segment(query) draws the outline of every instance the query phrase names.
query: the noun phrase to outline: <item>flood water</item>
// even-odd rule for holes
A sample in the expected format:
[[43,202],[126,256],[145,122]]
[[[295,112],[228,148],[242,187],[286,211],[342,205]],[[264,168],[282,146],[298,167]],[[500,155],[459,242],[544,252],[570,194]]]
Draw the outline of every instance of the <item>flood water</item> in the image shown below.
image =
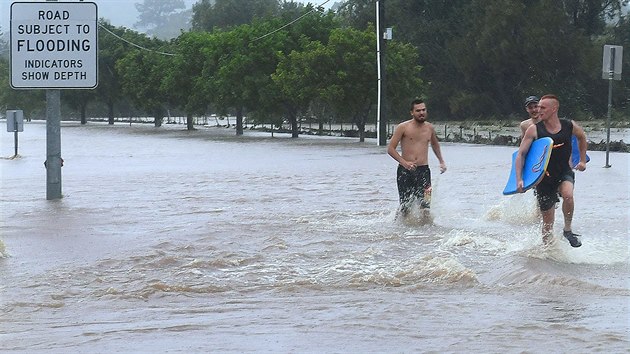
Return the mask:
[[237,138],[233,129],[203,127],[190,133],[179,126],[62,124],[63,200],[46,201],[46,125],[31,121],[19,135],[19,158],[13,159],[13,133],[1,133],[0,344],[3,352],[33,353],[192,352],[382,352],[393,353],[418,352],[588,352],[629,353],[630,343],[630,231],[629,154],[610,153],[611,168],[605,168],[605,152],[588,151],[591,159],[585,172],[576,172],[574,233],[582,234],[583,247],[574,249],[561,237],[562,211],[556,210],[556,244],[543,248],[533,194],[502,196],[514,147],[442,143],[442,151],[449,170],[440,176],[435,156],[430,157],[433,175],[432,224],[394,220],[398,202],[395,182],[396,162],[371,140],[303,136],[294,140],[285,135],[249,131]]

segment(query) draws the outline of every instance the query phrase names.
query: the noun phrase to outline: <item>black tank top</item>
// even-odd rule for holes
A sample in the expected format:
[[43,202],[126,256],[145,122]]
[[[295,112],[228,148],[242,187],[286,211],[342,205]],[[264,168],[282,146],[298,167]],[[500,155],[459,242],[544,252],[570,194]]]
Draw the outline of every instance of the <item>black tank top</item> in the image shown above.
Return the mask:
[[572,121],[565,119],[560,119],[561,127],[560,131],[555,134],[548,132],[545,127],[543,121],[536,124],[538,138],[547,137],[551,137],[554,142],[554,149],[553,147],[547,170],[550,176],[556,178],[571,170],[569,163],[572,150],[572,135],[573,125]]

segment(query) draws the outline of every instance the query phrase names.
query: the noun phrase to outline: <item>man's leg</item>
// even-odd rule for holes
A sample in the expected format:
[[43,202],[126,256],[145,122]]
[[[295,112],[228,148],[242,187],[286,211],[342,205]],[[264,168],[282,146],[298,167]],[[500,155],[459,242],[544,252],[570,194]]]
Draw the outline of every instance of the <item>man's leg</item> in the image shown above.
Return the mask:
[[412,184],[412,181],[410,177],[410,173],[400,165],[399,165],[397,169],[397,184],[399,196],[399,200],[400,206],[397,215],[399,214],[405,217],[409,212],[411,201],[412,192],[411,188]]
[[549,244],[553,239],[553,229],[555,214],[555,208],[553,207],[545,211],[541,211],[542,215],[543,224],[542,225],[542,235],[544,244]]
[[572,220],[574,212],[573,182],[569,181],[563,181],[558,189],[561,196],[563,200],[562,210],[564,215],[564,228],[563,234],[565,238],[569,241],[572,247],[581,247],[581,241],[576,237],[580,235],[572,233]]
[[564,216],[564,231],[572,231],[572,221],[574,209],[573,183],[567,181],[563,181],[560,185],[559,192],[562,197],[562,209]]
[[555,207],[557,202],[559,201],[557,197],[557,191],[558,187],[552,183],[545,183],[544,179],[536,188],[536,193],[535,193],[542,218],[542,235],[543,243],[546,245],[550,244],[553,240],[553,230],[555,215]]

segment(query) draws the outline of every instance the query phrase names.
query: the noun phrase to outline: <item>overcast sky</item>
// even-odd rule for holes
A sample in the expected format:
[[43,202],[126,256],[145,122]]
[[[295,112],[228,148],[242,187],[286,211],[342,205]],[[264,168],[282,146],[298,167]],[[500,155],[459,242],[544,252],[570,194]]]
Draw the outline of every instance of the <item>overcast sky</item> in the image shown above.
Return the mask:
[[[133,28],[133,24],[137,21],[138,13],[135,7],[136,2],[141,4],[142,0],[86,0],[86,2],[93,2],[97,4],[98,17],[108,19],[113,26],[124,26],[128,28]],[[16,2],[42,2],[45,0],[0,0],[0,24],[2,32],[8,35],[10,30],[10,11],[11,3]],[[297,0],[295,1],[306,3],[310,3],[318,5],[323,3],[327,0]],[[191,8],[198,0],[184,0],[186,4],[187,8]],[[326,3],[325,7],[330,8],[335,2],[341,0],[333,0]],[[68,2],[70,0],[59,0]]]

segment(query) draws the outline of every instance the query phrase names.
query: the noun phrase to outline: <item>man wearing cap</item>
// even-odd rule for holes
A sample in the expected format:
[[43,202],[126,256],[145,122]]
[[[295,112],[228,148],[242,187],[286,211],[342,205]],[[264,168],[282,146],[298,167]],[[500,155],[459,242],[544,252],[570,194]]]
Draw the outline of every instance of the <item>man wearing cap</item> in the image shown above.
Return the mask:
[[580,154],[580,161],[574,168],[583,172],[586,168],[586,154],[587,144],[585,132],[574,120],[562,119],[558,118],[559,100],[555,95],[545,95],[539,102],[539,122],[528,128],[521,142],[515,164],[518,192],[524,192],[522,175],[525,156],[534,140],[544,137],[551,137],[553,141],[553,146],[545,177],[536,186],[536,195],[542,216],[542,230],[543,242],[547,244],[553,240],[553,228],[555,216],[555,205],[560,201],[558,196],[562,197],[562,210],[564,217],[564,223],[563,234],[572,247],[581,247],[581,240],[572,231],[572,223],[574,208],[574,197],[573,192],[575,180],[575,175],[569,164],[572,148],[571,135],[577,136]]
[[539,112],[538,108],[539,98],[536,96],[530,96],[525,99],[525,110],[527,111],[529,118],[525,120],[520,123],[521,135],[521,139],[522,139],[528,127],[539,122]]

